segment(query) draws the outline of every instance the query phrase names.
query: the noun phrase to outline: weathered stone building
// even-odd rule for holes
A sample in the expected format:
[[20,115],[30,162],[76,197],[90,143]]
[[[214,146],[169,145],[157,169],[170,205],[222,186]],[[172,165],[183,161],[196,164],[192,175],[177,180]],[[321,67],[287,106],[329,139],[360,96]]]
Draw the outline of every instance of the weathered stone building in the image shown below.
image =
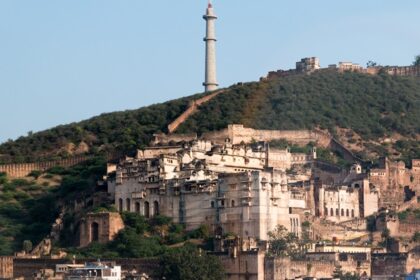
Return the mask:
[[114,239],[115,235],[124,228],[124,224],[122,219],[119,213],[102,212],[100,213],[89,213],[85,218],[81,220],[80,227],[80,247],[84,247],[90,244],[91,242],[106,243]]
[[[266,142],[255,142],[261,140],[292,139],[298,144],[313,142],[324,145],[331,142],[332,137],[320,131],[261,131],[245,128],[240,125],[231,125],[221,132],[202,135],[200,139],[193,135],[182,136],[176,135],[157,135],[152,147],[139,151],[135,157],[122,160],[118,165],[108,165],[108,192],[113,197],[118,210],[134,212],[149,218],[158,215],[164,215],[172,218],[174,222],[183,224],[189,231],[206,223],[217,238],[229,233],[240,239],[241,243],[227,249],[217,246],[215,254],[221,259],[229,279],[282,279],[303,276],[329,278],[338,266],[345,272],[355,272],[367,277],[371,276],[371,247],[361,245],[372,241],[365,218],[376,214],[388,199],[387,194],[397,186],[406,195],[404,184],[412,193],[418,190],[418,173],[420,169],[420,162],[414,160],[412,169],[407,169],[402,164],[385,161],[378,168],[365,172],[360,164],[354,164],[349,171],[333,168],[327,163],[317,160],[316,149],[307,154],[291,153],[289,149],[274,149]],[[318,247],[307,253],[303,259],[295,260],[288,258],[272,258],[266,255],[268,232],[273,230],[280,224],[300,238],[306,232],[314,240],[335,240],[332,246]],[[303,232],[302,223],[309,227]],[[403,200],[400,207],[409,205]],[[359,245],[352,244],[356,239]]]
[[[265,143],[258,143],[252,146],[244,145],[233,145],[228,141],[222,146],[204,140],[182,147],[156,147],[140,151],[135,158],[129,158],[123,161],[109,179],[109,191],[115,198],[115,202],[119,211],[131,211],[149,217],[161,214],[172,218],[176,222],[186,225],[187,229],[192,229],[206,223],[215,230],[240,233],[244,236],[250,236],[265,239],[268,232],[280,224],[299,235],[301,221],[299,215],[291,213],[290,208],[306,208],[305,197],[298,197],[296,193],[289,191],[288,184],[292,177],[286,175],[286,170],[296,165],[303,166],[311,163],[315,154],[293,154],[286,150],[270,149]],[[300,175],[299,179],[309,179],[309,176]]]
[[369,182],[367,174],[362,173],[361,165],[357,164],[352,167],[352,168],[348,176],[337,185],[329,186],[322,185],[317,189],[318,195],[318,207],[317,212],[320,216],[332,221],[339,222],[351,220],[357,218],[362,218],[373,214],[378,211],[379,190]]
[[380,189],[381,196],[379,200],[379,207],[385,207],[396,208],[405,202],[410,200],[415,197],[415,193],[420,193],[420,160],[412,160],[412,169],[407,169],[403,161],[393,162],[387,158],[382,158],[379,162],[379,167],[370,170],[369,175],[369,182]]

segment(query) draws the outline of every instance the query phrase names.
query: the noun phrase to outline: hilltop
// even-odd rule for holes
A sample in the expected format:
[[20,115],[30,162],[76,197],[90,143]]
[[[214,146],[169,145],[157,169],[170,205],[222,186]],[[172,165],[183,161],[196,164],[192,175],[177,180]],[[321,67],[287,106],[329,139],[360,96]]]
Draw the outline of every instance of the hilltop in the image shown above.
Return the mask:
[[[397,77],[384,74],[372,75],[348,72],[342,73],[324,71],[306,75],[296,75],[264,81],[234,85],[200,107],[198,112],[190,117],[178,128],[177,133],[202,132],[219,130],[232,123],[242,123],[246,126],[258,129],[306,129],[317,128],[327,130],[361,156],[366,158],[385,155],[406,160],[415,157],[420,157],[420,148],[418,142],[420,135],[420,79],[411,77]],[[16,162],[31,161],[64,157],[82,153],[94,154],[103,153],[128,153],[148,144],[154,133],[167,132],[168,124],[185,111],[190,102],[205,95],[201,94],[187,97],[130,111],[107,113],[82,122],[64,125],[23,137],[0,145],[0,153],[4,162],[11,158]]]

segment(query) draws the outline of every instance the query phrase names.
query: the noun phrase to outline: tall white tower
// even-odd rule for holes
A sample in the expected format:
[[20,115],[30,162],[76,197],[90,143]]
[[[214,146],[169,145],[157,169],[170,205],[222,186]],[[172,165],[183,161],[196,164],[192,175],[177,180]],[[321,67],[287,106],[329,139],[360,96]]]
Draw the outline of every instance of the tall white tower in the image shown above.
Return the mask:
[[205,87],[205,91],[207,92],[216,90],[218,87],[216,72],[216,45],[215,26],[215,22],[217,18],[214,11],[211,1],[209,0],[208,6],[206,12],[207,13],[203,17],[206,21],[206,36],[204,40],[206,44],[205,72],[205,81],[203,84]]

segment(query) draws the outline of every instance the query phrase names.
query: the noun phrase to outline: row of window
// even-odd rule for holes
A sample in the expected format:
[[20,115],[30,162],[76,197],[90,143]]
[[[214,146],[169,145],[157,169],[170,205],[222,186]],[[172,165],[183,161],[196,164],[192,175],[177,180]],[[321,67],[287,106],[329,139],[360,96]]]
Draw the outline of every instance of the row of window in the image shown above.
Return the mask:
[[[335,211],[335,216],[344,216],[349,217],[350,217],[350,214],[353,219],[355,217],[354,210],[353,208],[351,211],[348,209],[341,209],[341,215],[340,214],[340,212],[338,208],[336,208]],[[325,215],[328,216],[334,216],[334,210],[332,207],[329,212],[328,208],[325,208]]]
[[[235,207],[236,205],[235,200],[231,200],[230,207]],[[225,205],[225,200],[221,200],[220,203],[220,204],[223,208]],[[213,201],[211,201],[211,208],[215,208],[215,202]]]
[[[149,219],[151,211],[150,207],[150,203],[147,201],[145,201],[142,210],[140,202],[135,202],[134,207],[134,212],[141,214],[142,214],[143,211],[143,215]],[[131,199],[129,198],[126,199],[125,209],[124,210],[123,200],[124,199],[120,198],[118,204],[118,208],[120,212],[125,211],[131,212],[131,207],[132,207],[131,203]],[[153,213],[152,211],[153,216],[156,216],[160,214],[159,207],[159,202],[154,200],[153,205]]]

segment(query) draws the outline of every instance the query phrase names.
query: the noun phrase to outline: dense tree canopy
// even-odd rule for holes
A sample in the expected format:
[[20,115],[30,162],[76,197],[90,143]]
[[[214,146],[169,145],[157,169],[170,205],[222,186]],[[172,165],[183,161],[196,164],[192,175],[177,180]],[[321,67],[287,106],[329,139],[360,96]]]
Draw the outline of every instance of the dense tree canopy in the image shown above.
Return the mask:
[[[408,141],[420,133],[420,79],[408,77],[395,77],[384,74],[374,76],[357,73],[340,73],[329,71],[315,73],[311,75],[297,75],[266,81],[233,86],[224,93],[200,107],[199,112],[191,117],[180,127],[178,132],[202,132],[222,129],[232,123],[242,123],[250,127],[262,129],[300,129],[317,127],[326,128],[333,132],[336,127],[351,128],[365,139],[374,139],[395,133],[407,137],[400,141]],[[108,152],[117,152],[126,153],[148,144],[154,133],[166,131],[167,125],[183,112],[187,108],[190,101],[200,96],[196,95],[146,107],[136,110],[104,114],[82,122],[59,126],[45,131],[29,134],[14,141],[10,141],[0,145],[0,162],[9,159],[16,161],[33,161],[40,159],[69,156],[69,151],[65,148],[70,144],[79,145],[82,141],[90,147],[89,153]],[[410,150],[414,143],[406,142],[401,144],[410,146],[405,153],[415,156],[419,154]]]

